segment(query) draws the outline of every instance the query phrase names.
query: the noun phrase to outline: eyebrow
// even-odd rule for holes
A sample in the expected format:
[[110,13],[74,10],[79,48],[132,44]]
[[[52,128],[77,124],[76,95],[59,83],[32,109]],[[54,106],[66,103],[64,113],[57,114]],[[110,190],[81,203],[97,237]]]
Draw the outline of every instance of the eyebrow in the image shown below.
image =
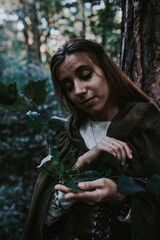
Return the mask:
[[[86,68],[90,67],[90,65],[80,65],[75,71],[76,75],[77,74],[82,70]],[[66,77],[60,80],[61,85],[62,84],[66,83],[66,82],[70,80],[68,79],[70,78]]]
[[82,65],[78,67],[75,72],[77,74],[82,70],[89,67],[89,65]]

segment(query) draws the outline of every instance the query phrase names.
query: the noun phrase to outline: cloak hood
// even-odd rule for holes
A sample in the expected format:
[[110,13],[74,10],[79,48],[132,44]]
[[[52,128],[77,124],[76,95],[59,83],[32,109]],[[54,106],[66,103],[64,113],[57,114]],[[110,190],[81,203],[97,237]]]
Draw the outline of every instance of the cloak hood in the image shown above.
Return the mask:
[[[114,117],[108,129],[107,135],[123,141],[135,136],[144,131],[148,129],[153,124],[157,121],[159,120],[160,115],[160,111],[150,102],[147,103],[143,102],[128,102],[120,105],[120,110],[118,114]],[[85,120],[84,116],[83,118],[77,114],[73,115],[69,118],[68,122],[65,123],[65,130],[67,135],[72,142],[74,142],[77,147],[86,150],[85,144],[79,132],[80,124],[81,126],[82,121],[86,121]]]

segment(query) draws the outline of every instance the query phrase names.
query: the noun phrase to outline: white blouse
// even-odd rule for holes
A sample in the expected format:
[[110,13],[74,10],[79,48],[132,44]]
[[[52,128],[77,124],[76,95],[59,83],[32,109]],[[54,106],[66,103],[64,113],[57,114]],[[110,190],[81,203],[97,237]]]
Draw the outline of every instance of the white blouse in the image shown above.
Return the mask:
[[82,137],[83,138],[87,148],[90,149],[96,145],[105,137],[106,137],[108,128],[111,122],[109,121],[93,121],[89,119],[87,119],[87,121],[83,124],[81,125],[80,129],[80,133]]

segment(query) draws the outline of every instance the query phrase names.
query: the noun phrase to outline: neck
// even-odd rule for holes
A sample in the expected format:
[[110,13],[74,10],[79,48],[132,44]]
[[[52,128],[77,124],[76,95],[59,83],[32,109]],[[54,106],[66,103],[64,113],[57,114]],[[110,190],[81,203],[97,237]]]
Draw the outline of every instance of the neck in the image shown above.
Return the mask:
[[96,121],[112,121],[113,118],[118,114],[119,110],[119,108],[117,104],[111,103],[112,104],[108,104],[108,107],[107,105],[106,110],[103,110],[101,114],[99,113],[100,114],[90,116],[91,120]]

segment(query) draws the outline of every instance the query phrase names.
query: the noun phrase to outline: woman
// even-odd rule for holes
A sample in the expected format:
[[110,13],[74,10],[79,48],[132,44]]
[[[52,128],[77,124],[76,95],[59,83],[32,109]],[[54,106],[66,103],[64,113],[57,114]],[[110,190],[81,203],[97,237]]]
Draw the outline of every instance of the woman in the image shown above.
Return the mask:
[[[145,177],[144,161],[151,153],[157,160],[157,165],[155,173],[160,175],[160,152],[158,146],[158,142],[160,139],[159,127],[160,129],[160,115],[158,109],[148,96],[147,96],[130,81],[127,77],[113,62],[106,54],[101,46],[96,43],[82,39],[75,39],[68,42],[52,57],[51,66],[52,78],[55,90],[62,107],[67,106],[72,115],[62,131],[59,143],[59,158],[67,164],[73,151],[75,152],[75,168],[79,167],[85,162],[89,163],[102,156],[106,152],[115,156],[122,165],[126,162],[129,164],[126,175],[137,177]],[[24,235],[24,239],[63,239],[67,240],[112,239],[141,240],[151,239],[158,240],[160,237],[160,218],[160,208],[157,202],[153,198],[144,193],[135,194],[131,199],[127,198],[118,192],[117,185],[113,180],[106,178],[102,178],[91,182],[79,183],[79,188],[86,190],[81,193],[71,193],[69,189],[63,185],[57,184],[54,189],[64,192],[62,203],[68,201],[68,210],[61,216],[52,222],[55,218],[52,207],[52,203],[54,196],[51,195],[48,185],[51,179],[46,176],[40,175],[36,185],[26,228]]]

